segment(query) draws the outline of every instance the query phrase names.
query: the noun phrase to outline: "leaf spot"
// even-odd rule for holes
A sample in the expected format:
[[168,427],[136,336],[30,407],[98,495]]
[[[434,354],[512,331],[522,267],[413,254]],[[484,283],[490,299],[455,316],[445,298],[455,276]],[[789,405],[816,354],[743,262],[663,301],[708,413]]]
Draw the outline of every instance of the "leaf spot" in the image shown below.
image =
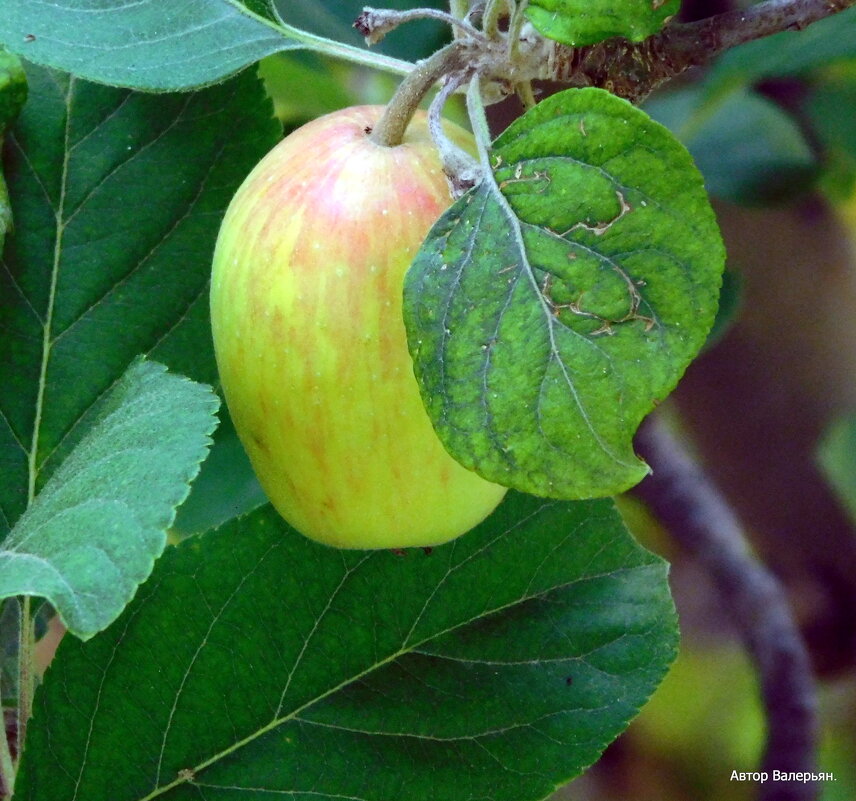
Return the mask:
[[544,192],[551,181],[549,173],[545,170],[536,171],[528,176],[523,176],[523,165],[519,163],[515,166],[513,177],[499,182],[498,186],[500,190],[504,190],[507,186],[518,183],[529,183],[542,181],[546,183],[535,192]]
[[589,333],[589,336],[613,335],[615,332],[612,326],[616,324],[641,320],[645,325],[644,329],[646,333],[654,327],[655,319],[639,313],[639,307],[642,299],[637,287],[644,286],[644,282],[634,281],[619,265],[613,265],[613,269],[624,281],[628,290],[629,304],[628,311],[621,317],[607,317],[590,310],[583,308],[583,301],[587,290],[580,291],[575,300],[562,303],[557,303],[552,296],[555,276],[551,273],[546,273],[540,288],[542,296],[548,305],[553,316],[561,321],[561,312],[568,311],[575,315],[600,322],[600,327]]
[[609,220],[591,225],[581,221],[577,223],[566,231],[559,235],[563,238],[577,229],[581,228],[590,232],[597,236],[601,236],[609,230],[616,223],[633,210],[620,190],[615,190],[616,196],[619,202],[619,210],[615,217]]

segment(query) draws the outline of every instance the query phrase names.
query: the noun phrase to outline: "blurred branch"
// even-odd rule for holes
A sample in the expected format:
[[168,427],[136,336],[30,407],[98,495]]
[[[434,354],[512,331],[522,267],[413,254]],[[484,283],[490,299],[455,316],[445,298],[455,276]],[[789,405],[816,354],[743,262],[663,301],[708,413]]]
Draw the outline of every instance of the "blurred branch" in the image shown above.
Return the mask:
[[[767,742],[761,771],[809,772],[816,771],[815,757],[817,734],[815,688],[809,658],[782,589],[775,577],[751,554],[740,523],[729,504],[679,442],[655,415],[648,419],[639,430],[636,443],[641,455],[650,463],[653,473],[636,488],[636,492],[682,545],[712,577],[724,605],[729,609],[759,672],[762,697],[767,721]],[[814,801],[819,790],[815,783],[777,783],[770,781],[760,785],[760,801]]]
[[743,10],[733,10],[697,21],[686,23],[673,22],[658,33],[638,43],[617,37],[591,46],[573,48],[558,44],[554,49],[547,69],[550,79],[577,86],[597,86],[608,90],[635,103],[640,102],[656,87],[693,67],[705,64],[722,52],[737,45],[787,30],[802,30],[812,23],[853,6],[856,0],[767,0]]

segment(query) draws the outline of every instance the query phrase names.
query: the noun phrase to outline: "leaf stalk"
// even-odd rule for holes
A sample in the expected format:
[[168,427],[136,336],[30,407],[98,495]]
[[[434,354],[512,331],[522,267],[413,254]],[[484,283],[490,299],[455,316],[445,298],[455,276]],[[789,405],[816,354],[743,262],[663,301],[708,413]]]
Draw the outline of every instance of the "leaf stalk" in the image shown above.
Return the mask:
[[466,96],[468,113],[476,142],[481,163],[484,170],[491,170],[489,155],[491,137],[479,80],[477,76],[470,83]]
[[433,100],[429,109],[428,118],[429,131],[433,140],[439,151],[444,171],[449,181],[453,198],[460,197],[468,190],[480,182],[482,172],[477,162],[448,138],[442,128],[442,111],[449,98],[459,87],[471,79],[471,73],[457,73],[448,77],[445,84]]
[[355,64],[401,75],[407,75],[414,66],[409,62],[397,59],[375,52],[362,49],[307,32],[282,22],[277,12],[277,21],[273,21],[244,8],[244,13],[255,19],[261,24],[272,29],[285,38],[298,42],[309,50]]
[[23,753],[27,730],[28,722],[32,714],[35,685],[35,635],[30,596],[23,596],[20,603],[21,613],[19,636],[19,654],[17,733],[17,751],[19,760]]

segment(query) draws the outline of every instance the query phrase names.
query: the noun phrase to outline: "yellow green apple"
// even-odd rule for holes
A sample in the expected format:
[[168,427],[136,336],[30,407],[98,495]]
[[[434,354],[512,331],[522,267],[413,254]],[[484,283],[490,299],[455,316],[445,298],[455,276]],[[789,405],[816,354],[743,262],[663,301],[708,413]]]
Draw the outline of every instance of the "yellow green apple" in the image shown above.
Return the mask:
[[[391,148],[375,143],[368,134],[382,115],[382,107],[353,107],[319,118],[289,135],[263,159],[239,189],[224,219],[215,252],[211,288],[211,315],[216,354],[223,390],[232,418],[264,490],[281,515],[307,537],[345,548],[394,548],[437,545],[459,536],[485,518],[502,499],[506,488],[488,482],[458,464],[441,446],[423,406],[408,351],[402,316],[403,276],[432,224],[452,202],[439,156],[429,135],[425,114],[416,115],[400,145]],[[461,143],[470,135],[448,125],[447,134]]]

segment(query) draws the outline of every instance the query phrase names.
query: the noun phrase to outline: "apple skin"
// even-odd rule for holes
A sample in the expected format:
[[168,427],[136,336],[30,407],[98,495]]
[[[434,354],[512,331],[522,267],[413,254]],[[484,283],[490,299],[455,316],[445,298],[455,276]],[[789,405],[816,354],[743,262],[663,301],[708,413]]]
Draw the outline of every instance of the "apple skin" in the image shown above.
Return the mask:
[[[308,538],[342,548],[395,548],[438,545],[457,537],[481,521],[495,508],[507,490],[462,467],[444,450],[423,407],[408,350],[402,315],[403,276],[431,226],[452,202],[438,154],[430,138],[424,113],[413,120],[401,145],[389,148],[375,144],[366,133],[380,118],[383,107],[354,107],[321,117],[290,134],[263,159],[241,186],[224,217],[214,256],[211,290],[211,316],[216,355],[224,394],[237,431],[264,490],[280,514]],[[472,148],[470,135],[448,124],[449,136]]]

